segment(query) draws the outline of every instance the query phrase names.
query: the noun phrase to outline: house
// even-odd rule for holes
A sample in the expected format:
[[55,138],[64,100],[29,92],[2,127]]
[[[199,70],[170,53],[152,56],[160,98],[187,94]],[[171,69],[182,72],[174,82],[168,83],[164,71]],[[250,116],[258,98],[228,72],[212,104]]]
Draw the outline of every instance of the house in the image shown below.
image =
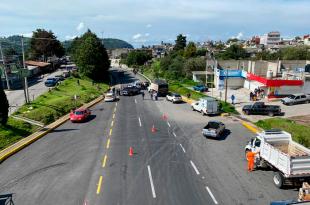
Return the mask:
[[41,73],[45,73],[53,71],[53,69],[51,65],[51,63],[42,62],[38,61],[34,61],[30,60],[29,61],[25,61],[26,67],[34,73],[37,74]]

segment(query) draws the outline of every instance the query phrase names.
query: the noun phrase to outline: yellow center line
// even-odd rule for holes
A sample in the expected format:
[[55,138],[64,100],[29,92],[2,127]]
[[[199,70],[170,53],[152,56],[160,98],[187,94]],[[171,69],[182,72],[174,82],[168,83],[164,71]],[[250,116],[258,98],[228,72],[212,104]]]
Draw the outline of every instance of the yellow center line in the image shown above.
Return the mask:
[[112,128],[114,124],[114,120],[112,120],[111,125]]
[[100,176],[97,187],[97,192],[96,190],[97,196],[99,194],[101,189],[102,179],[104,177]]
[[117,107],[118,104],[117,101],[115,106]]
[[110,137],[107,142],[106,148],[109,149],[110,143]]
[[110,135],[111,137],[112,133],[112,128],[110,128],[109,136]]
[[113,120],[115,117],[115,112],[113,115]]
[[105,155],[103,160],[102,167],[104,168],[106,164],[107,159],[107,155]]

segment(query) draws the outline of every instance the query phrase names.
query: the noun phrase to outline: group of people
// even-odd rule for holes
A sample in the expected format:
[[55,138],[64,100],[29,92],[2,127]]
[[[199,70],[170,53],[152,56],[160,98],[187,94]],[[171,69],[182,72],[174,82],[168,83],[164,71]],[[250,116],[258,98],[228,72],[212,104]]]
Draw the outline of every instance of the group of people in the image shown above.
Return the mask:
[[158,99],[158,92],[154,90],[152,90],[148,93],[150,93],[150,98],[153,100],[157,101]]
[[250,101],[256,101],[256,100],[264,98],[265,92],[264,94],[264,90],[259,88],[255,88],[254,92],[251,91],[250,94]]

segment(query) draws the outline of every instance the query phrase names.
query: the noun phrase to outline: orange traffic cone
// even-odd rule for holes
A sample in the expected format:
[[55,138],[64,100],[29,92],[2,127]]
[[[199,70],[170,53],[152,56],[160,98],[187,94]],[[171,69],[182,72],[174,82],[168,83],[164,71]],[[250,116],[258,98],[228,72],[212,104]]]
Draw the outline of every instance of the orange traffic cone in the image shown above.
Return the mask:
[[129,149],[129,156],[132,157],[134,153],[133,150],[133,148],[131,146]]
[[163,120],[167,120],[167,115],[165,114],[163,114],[162,118]]
[[151,130],[154,134],[156,131],[156,129],[154,125],[153,125]]

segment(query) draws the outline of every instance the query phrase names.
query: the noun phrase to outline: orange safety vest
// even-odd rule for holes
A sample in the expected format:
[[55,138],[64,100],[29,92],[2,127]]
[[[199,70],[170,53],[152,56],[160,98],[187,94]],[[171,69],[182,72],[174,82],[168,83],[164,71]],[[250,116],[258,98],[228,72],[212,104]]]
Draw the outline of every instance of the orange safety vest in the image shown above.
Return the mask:
[[246,157],[248,161],[254,161],[256,153],[251,151],[249,151],[248,153],[247,151]]

